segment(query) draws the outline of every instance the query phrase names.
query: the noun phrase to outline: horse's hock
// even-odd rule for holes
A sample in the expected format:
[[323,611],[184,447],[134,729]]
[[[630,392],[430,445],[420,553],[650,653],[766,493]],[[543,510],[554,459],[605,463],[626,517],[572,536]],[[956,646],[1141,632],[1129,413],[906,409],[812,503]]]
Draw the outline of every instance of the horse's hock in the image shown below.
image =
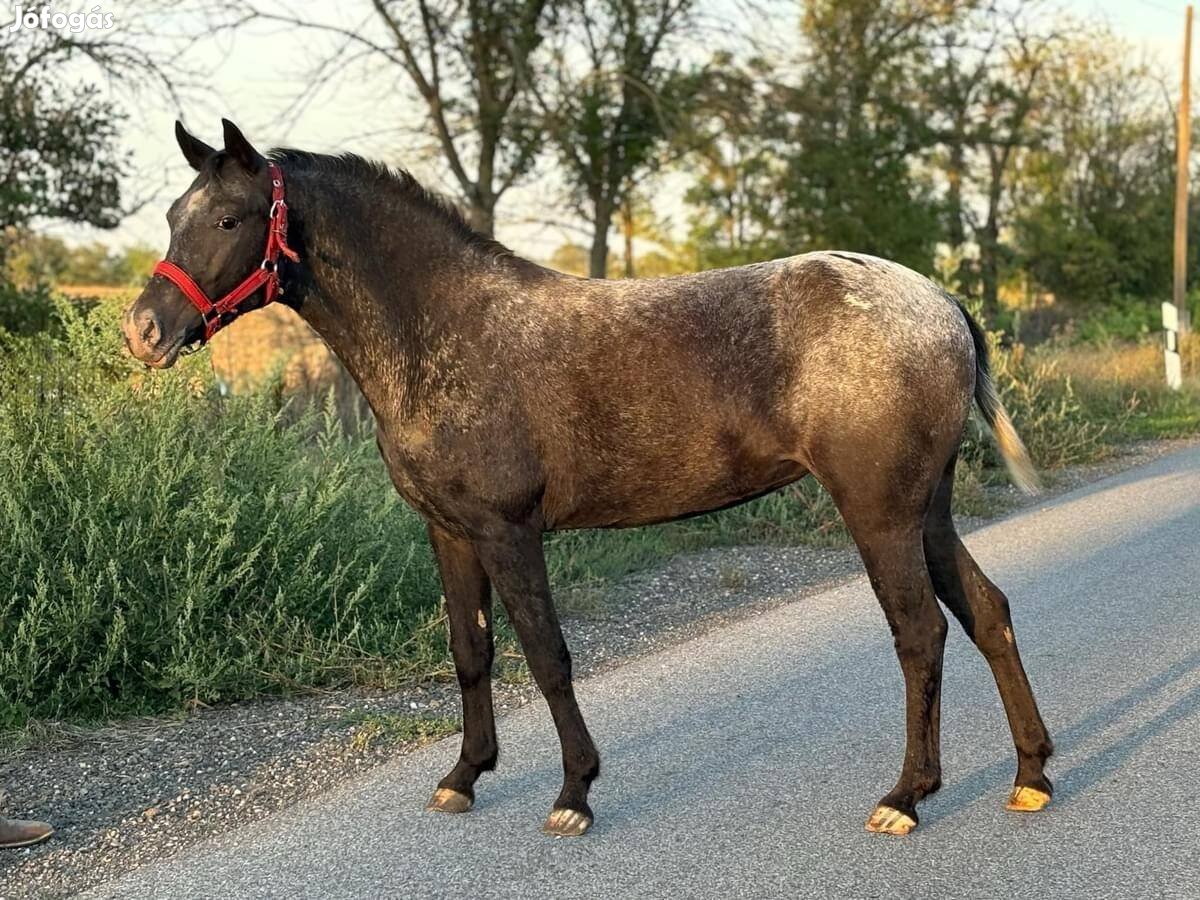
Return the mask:
[[273,304],[254,313],[240,318],[214,337],[211,344],[212,362],[218,378],[233,392],[243,392],[261,385],[277,371],[281,371],[280,387],[282,399],[289,399],[299,412],[314,403],[321,406],[332,389],[337,416],[345,428],[353,427],[369,414],[368,407],[355,382],[319,336],[291,309],[281,304]]

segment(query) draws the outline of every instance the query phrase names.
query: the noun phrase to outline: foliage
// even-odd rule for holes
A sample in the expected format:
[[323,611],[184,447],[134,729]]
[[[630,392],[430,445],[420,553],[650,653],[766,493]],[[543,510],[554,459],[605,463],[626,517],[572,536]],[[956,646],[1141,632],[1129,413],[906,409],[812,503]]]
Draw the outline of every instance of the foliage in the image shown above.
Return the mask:
[[[876,253],[928,273],[947,246],[956,257],[959,292],[984,299],[989,315],[1001,316],[1000,298],[1019,283],[1022,293],[1084,310],[1134,297],[1157,298],[1169,291],[1173,173],[1173,116],[1156,72],[1110,31],[1058,19],[1039,4],[966,0],[821,0],[804,6],[799,47],[792,59],[766,61],[756,56],[715,55],[699,90],[691,131],[702,138],[687,158],[689,239],[672,250],[682,268],[705,268],[833,247]],[[1193,215],[1192,256],[1200,254],[1200,217]]]
[[7,34],[0,48],[0,145],[6,150],[0,157],[0,262],[8,228],[22,226],[39,217],[60,218],[111,228],[119,219],[119,182],[127,157],[117,142],[122,115],[103,99],[96,85],[68,85],[47,76],[46,49],[40,42],[22,48]]
[[925,31],[948,4],[885,0],[816,0],[805,5],[801,28],[807,50],[803,80],[784,94],[783,102],[791,118],[785,133],[787,171],[780,185],[785,197],[782,230],[786,243],[797,250],[842,247],[891,258],[927,270],[937,236],[937,208],[930,181],[914,164],[928,139],[924,132],[925,113],[911,98],[909,73],[923,65]]
[[28,335],[51,330],[56,324],[53,299],[50,289],[42,283],[28,288],[20,288],[0,276],[0,336],[6,331],[20,335]]
[[785,201],[776,185],[786,171],[771,136],[775,100],[771,68],[763,59],[754,58],[742,65],[727,53],[720,53],[710,62],[698,96],[689,138],[692,145],[688,163],[695,163],[697,175],[683,197],[691,209],[685,264],[701,269],[738,265],[772,258],[789,252],[776,227],[784,212]]
[[1161,303],[1125,295],[1112,297],[1105,305],[1093,307],[1075,323],[1075,333],[1080,341],[1088,344],[1100,346],[1118,342],[1136,342],[1159,338],[1162,330]]
[[1174,184],[1173,115],[1155,89],[1152,71],[1111,35],[1085,35],[1066,45],[1055,58],[1037,109],[1045,138],[1025,155],[1015,184],[1014,245],[1021,261],[1041,287],[1061,298],[1093,305],[1117,300],[1120,296],[1164,296],[1170,291]]
[[445,655],[444,637],[436,627],[438,587],[420,521],[390,491],[371,443],[344,435],[330,417],[312,445],[313,422],[287,427],[268,397],[220,398],[200,362],[148,379],[114,349],[115,312],[104,306],[84,315],[62,304],[63,337],[4,338],[0,376],[0,566],[7,574],[0,605],[0,727],[16,725],[29,716],[88,718],[161,710],[193,700],[208,702],[316,684],[397,678]]
[[1064,346],[1047,345],[1035,351],[1038,357],[1052,359],[1060,372],[1071,378],[1086,417],[1094,421],[1112,419],[1115,411],[1120,411],[1120,418],[1106,434],[1108,441],[1182,437],[1200,432],[1200,385],[1194,377],[1200,370],[1200,337],[1194,334],[1183,339],[1181,350],[1185,374],[1191,375],[1178,392],[1165,386],[1162,346],[1157,341],[1134,344],[1109,343],[1103,346],[1074,345]]
[[593,236],[589,256],[589,274],[596,278],[607,275],[609,231],[623,195],[660,164],[660,153],[672,133],[682,129],[678,121],[694,93],[698,76],[683,69],[671,50],[671,40],[690,25],[693,0],[576,0],[559,4],[561,38],[543,80],[548,86],[534,91],[543,112],[545,128],[569,187],[572,206],[592,225]]
[[[1075,464],[1093,461],[1108,454],[1107,440],[1128,412],[1123,408],[1107,409],[1103,415],[1088,414],[1079,400],[1072,379],[1060,372],[1053,358],[1033,358],[1020,343],[1012,347],[1003,346],[1004,333],[987,329],[990,367],[1000,397],[1015,423],[1037,468],[1051,471]],[[1003,465],[993,440],[975,417],[964,445],[962,457],[1002,473]],[[973,316],[983,325],[985,321],[980,301],[967,304]]]

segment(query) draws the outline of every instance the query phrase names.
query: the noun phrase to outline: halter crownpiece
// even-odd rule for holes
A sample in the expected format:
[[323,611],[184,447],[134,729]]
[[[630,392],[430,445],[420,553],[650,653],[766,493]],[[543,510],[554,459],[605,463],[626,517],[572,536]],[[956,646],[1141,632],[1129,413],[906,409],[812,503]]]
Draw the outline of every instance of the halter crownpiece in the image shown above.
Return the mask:
[[259,266],[238,285],[214,303],[183,268],[165,259],[157,262],[152,275],[160,275],[172,282],[200,312],[205,325],[204,342],[208,342],[216,332],[234,320],[244,312],[238,306],[261,287],[265,288],[264,306],[275,301],[281,292],[278,270],[278,261],[281,254],[293,262],[299,262],[300,256],[287,245],[288,215],[282,171],[275,162],[269,162],[268,169],[272,184],[272,202],[270,208],[266,246],[263,259]]

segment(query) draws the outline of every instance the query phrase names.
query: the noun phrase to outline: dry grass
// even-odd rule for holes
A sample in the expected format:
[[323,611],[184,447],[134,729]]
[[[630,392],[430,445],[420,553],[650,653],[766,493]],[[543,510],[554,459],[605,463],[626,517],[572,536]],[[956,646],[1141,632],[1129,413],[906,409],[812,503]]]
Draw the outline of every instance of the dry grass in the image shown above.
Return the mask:
[[[1158,343],[1116,344],[1103,347],[1082,345],[1060,348],[1048,348],[1044,353],[1053,357],[1062,373],[1080,382],[1112,382],[1134,388],[1157,389],[1164,381],[1163,349]],[[1193,378],[1200,377],[1200,336],[1192,335],[1185,339],[1182,346],[1185,373]]]
[[136,290],[126,286],[100,285],[56,285],[56,289],[67,297],[73,300],[91,300],[128,302],[137,294]]
[[295,401],[297,413],[310,406],[323,404],[330,395],[337,417],[347,429],[357,428],[370,413],[366,403],[354,381],[321,338],[291,309],[282,305],[273,305],[238,320],[216,336],[211,344],[212,364],[217,376],[235,392],[249,392],[271,383],[278,375],[281,397]]
[[1065,347],[1046,346],[1036,351],[1036,356],[1053,364],[1058,373],[1069,378],[1088,420],[1112,422],[1106,437],[1109,443],[1139,439],[1177,437],[1200,432],[1200,334],[1184,339],[1182,349],[1185,383],[1181,391],[1169,391],[1165,384],[1163,352],[1159,343],[1115,344],[1099,347],[1084,345]]

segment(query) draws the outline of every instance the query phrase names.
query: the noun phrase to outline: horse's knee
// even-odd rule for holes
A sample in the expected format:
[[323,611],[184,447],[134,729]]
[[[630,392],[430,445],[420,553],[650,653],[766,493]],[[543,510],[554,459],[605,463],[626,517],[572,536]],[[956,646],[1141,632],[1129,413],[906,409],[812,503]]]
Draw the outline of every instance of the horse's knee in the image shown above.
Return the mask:
[[894,643],[896,651],[902,662],[932,660],[940,657],[948,631],[947,619],[935,603],[931,603],[920,618],[906,618],[904,627],[894,628]]

